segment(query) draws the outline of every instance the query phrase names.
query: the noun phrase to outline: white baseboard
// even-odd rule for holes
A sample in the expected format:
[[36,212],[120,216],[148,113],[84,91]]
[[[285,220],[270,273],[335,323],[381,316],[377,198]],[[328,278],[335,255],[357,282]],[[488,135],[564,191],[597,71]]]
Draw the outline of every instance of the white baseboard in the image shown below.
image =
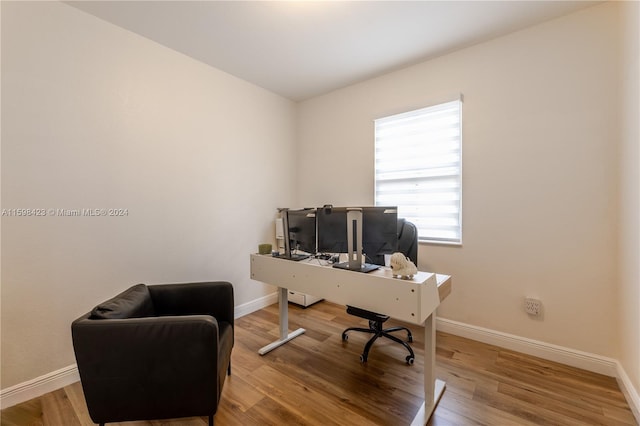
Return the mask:
[[526,338],[497,331],[442,318],[436,318],[436,329],[440,331],[523,353],[578,368],[616,378],[619,386],[639,424],[640,424],[640,396],[622,366],[617,360],[573,349]]
[[437,318],[436,325],[437,330],[508,349],[593,372],[613,377],[617,377],[617,360],[573,349],[488,329],[442,318]]
[[635,417],[639,425],[640,423],[640,395],[633,385],[625,370],[619,362],[617,362],[617,374],[616,376],[618,384],[626,399]]
[[24,402],[69,385],[80,380],[78,369],[76,363],[58,370],[2,390],[0,393],[0,409],[2,409]]
[[266,307],[278,302],[277,295],[277,291],[268,295],[259,298],[241,305],[235,306],[234,313],[234,318],[239,318]]

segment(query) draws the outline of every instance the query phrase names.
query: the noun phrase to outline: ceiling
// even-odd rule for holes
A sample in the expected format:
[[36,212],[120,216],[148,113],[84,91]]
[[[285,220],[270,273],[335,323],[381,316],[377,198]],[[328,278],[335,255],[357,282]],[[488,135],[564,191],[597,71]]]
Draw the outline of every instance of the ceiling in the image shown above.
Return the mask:
[[71,1],[65,3],[245,80],[295,101],[306,99],[514,31],[596,4],[590,1],[294,1]]

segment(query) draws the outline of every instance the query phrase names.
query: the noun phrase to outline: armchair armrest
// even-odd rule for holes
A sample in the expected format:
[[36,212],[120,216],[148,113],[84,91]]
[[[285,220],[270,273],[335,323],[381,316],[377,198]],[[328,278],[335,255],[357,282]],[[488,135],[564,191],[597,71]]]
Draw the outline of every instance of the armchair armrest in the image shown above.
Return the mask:
[[[99,422],[112,418],[116,412],[120,420],[143,418],[152,411],[154,416],[166,417],[201,415],[209,415],[214,411],[219,398],[218,373],[218,344],[219,328],[216,319],[208,315],[172,316],[104,320],[94,320],[85,315],[72,323],[73,345],[87,403],[93,420]],[[100,401],[111,401],[105,405]],[[212,407],[206,411],[201,407]],[[175,394],[180,390],[180,398]]]
[[157,314],[162,315],[211,315],[219,321],[224,321],[234,326],[234,297],[232,284],[228,282],[218,281],[216,282],[208,282],[154,285],[148,286]]

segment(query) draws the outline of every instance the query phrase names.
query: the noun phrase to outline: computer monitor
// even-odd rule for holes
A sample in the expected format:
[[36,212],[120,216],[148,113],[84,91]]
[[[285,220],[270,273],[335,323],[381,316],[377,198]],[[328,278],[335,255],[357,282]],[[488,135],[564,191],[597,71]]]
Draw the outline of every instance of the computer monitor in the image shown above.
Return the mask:
[[[362,207],[362,251],[366,256],[365,261],[373,264],[384,265],[384,255],[396,252],[398,248],[397,219],[397,206],[385,206],[383,207]],[[318,242],[317,249],[319,253],[348,253],[347,234],[347,207],[331,207],[317,208],[317,238]]]
[[320,253],[347,253],[348,249],[347,244],[347,209],[343,207],[338,207],[326,206],[317,209],[316,215],[317,221],[317,251]]
[[384,258],[384,254],[393,254],[398,250],[397,211],[397,207],[393,206],[378,206],[374,207],[362,207],[363,232],[362,241],[362,247],[366,262],[381,265],[385,265]]
[[287,215],[286,222],[288,228],[285,232],[285,235],[288,235],[289,245],[291,254],[297,251],[302,251],[308,254],[312,254],[316,253],[316,209],[307,208],[296,210],[285,210],[283,213]]

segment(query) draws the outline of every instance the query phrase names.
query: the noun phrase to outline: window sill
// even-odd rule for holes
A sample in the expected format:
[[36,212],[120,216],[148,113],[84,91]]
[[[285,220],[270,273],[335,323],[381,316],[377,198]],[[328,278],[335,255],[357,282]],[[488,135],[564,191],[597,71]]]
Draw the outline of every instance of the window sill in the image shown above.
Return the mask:
[[438,240],[420,240],[418,241],[419,245],[441,245],[445,246],[462,247],[462,242],[436,241]]

